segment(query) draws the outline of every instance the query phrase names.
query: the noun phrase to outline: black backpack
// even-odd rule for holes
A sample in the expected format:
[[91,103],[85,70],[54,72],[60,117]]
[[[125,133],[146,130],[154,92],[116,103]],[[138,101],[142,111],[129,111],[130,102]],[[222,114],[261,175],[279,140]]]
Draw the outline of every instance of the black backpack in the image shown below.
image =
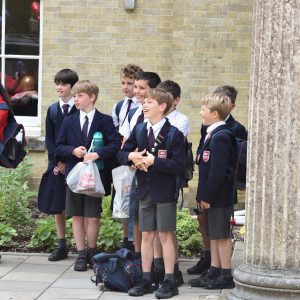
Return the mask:
[[[192,143],[191,143],[186,140],[185,139],[186,147],[186,155],[187,153],[186,165],[183,173],[179,175],[176,176],[176,186],[175,199],[177,200],[179,197],[179,191],[181,191],[181,195],[182,199],[179,209],[182,209],[183,207],[184,200],[183,195],[183,188],[188,187],[188,181],[189,181],[193,178],[194,166],[195,163],[193,155],[192,147]],[[169,131],[167,135],[166,144],[167,151],[170,152],[171,147],[174,135],[177,128],[173,126],[171,126]],[[145,127],[146,127],[146,123],[140,123],[136,125],[136,140],[138,145],[140,145],[141,141],[142,132]]]
[[0,110],[8,110],[9,114],[8,115],[8,123],[4,131],[4,137],[3,141],[0,141],[0,166],[7,168],[16,168],[23,160],[27,153],[24,148],[26,145],[25,130],[22,124],[18,124],[15,119],[14,114],[10,106],[9,102],[9,98],[4,88],[0,82],[0,91],[2,96],[6,103],[0,103]]

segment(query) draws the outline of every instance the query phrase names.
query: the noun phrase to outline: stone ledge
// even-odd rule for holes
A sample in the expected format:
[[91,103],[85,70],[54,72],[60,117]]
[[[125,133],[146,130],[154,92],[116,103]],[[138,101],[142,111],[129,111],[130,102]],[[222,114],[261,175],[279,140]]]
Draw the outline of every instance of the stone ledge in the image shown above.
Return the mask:
[[28,137],[30,138],[27,138],[27,147],[31,150],[29,151],[36,152],[44,152],[46,151],[45,138],[46,137],[40,137],[36,138],[32,137]]

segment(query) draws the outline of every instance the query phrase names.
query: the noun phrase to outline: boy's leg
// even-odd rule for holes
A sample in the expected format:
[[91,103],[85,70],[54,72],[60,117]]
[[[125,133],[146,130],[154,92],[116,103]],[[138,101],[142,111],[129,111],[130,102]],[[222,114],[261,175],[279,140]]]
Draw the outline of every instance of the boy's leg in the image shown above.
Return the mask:
[[65,211],[64,211],[60,214],[56,214],[55,217],[56,228],[57,232],[58,242],[58,247],[52,252],[48,258],[49,261],[58,261],[64,259],[68,257],[68,251],[66,243],[65,236],[66,220]]
[[141,256],[141,250],[142,238],[142,234],[140,230],[139,229],[139,224],[136,222],[134,225],[134,242],[135,254],[136,258],[140,258]]
[[88,244],[87,255],[88,263],[91,269],[92,268],[93,268],[94,263],[93,258],[96,253],[97,242],[99,234],[100,228],[100,219],[98,218],[86,218],[87,222],[87,227],[86,231],[87,239],[87,246]]
[[207,271],[211,263],[211,262],[210,241],[207,234],[206,222],[206,218],[204,213],[200,210],[199,213],[197,217],[199,227],[199,231],[202,237],[205,252],[204,257],[203,257],[198,261],[196,265],[188,269],[187,268],[187,273],[191,275],[197,274],[201,274]]

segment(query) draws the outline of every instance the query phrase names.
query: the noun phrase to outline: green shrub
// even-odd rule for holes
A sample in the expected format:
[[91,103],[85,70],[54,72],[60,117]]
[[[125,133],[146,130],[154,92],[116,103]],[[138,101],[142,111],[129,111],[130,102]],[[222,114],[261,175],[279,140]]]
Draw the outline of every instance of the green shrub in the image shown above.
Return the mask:
[[120,243],[122,236],[122,223],[116,221],[112,219],[112,212],[110,208],[111,201],[111,197],[110,196],[108,197],[104,197],[103,200],[102,205],[103,211],[101,216],[101,220],[100,233],[98,239],[97,245],[100,250],[107,252],[112,252],[118,248],[120,247]]
[[0,177],[0,222],[3,222],[11,227],[16,228],[23,225],[27,225],[31,223],[31,214],[29,208],[29,198],[36,196],[36,192],[30,190],[28,185],[28,181],[32,166],[29,162],[28,156],[16,169],[9,169],[1,168]]
[[202,240],[198,230],[198,224],[197,220],[193,219],[190,214],[189,209],[185,208],[177,213],[177,231],[176,229],[178,243],[179,247],[179,252],[185,256],[190,257],[199,252],[202,246]]
[[[58,243],[56,227],[55,222],[55,218],[52,216],[48,216],[43,219],[37,220],[36,225],[37,223],[37,227],[34,232],[31,239],[29,246],[32,247],[37,247],[42,248],[46,251],[50,251],[57,247]],[[72,223],[72,219],[68,219],[66,223],[66,242],[69,247],[73,245]]]
[[1,223],[0,224],[0,246],[5,246],[9,244],[12,241],[13,237],[17,236],[17,234],[16,230],[8,225]]

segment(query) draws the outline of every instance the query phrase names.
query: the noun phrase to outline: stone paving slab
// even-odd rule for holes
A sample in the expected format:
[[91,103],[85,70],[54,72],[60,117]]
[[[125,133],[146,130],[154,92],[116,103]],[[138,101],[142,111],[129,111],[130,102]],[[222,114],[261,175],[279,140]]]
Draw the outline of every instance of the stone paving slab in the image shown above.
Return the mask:
[[[74,272],[73,267],[76,256],[72,254],[68,259],[57,262],[48,262],[48,254],[1,253],[2,257],[0,261],[0,300],[31,300],[35,299],[42,300],[57,300],[61,299],[76,300],[132,300],[134,298],[124,293],[109,291],[100,291],[90,279],[93,274],[92,269],[85,272]],[[186,259],[188,260],[180,260],[180,268],[183,274],[185,284],[179,288],[179,295],[171,299],[192,300],[209,300],[224,299],[229,290],[208,290],[200,288],[191,288],[187,283],[188,279],[197,277],[197,275],[193,276],[189,276],[186,271],[190,266],[194,265],[197,260]],[[233,259],[233,263],[235,267],[239,265],[243,256],[243,245],[238,245],[234,252]],[[154,294],[148,294],[138,299],[156,299]]]

